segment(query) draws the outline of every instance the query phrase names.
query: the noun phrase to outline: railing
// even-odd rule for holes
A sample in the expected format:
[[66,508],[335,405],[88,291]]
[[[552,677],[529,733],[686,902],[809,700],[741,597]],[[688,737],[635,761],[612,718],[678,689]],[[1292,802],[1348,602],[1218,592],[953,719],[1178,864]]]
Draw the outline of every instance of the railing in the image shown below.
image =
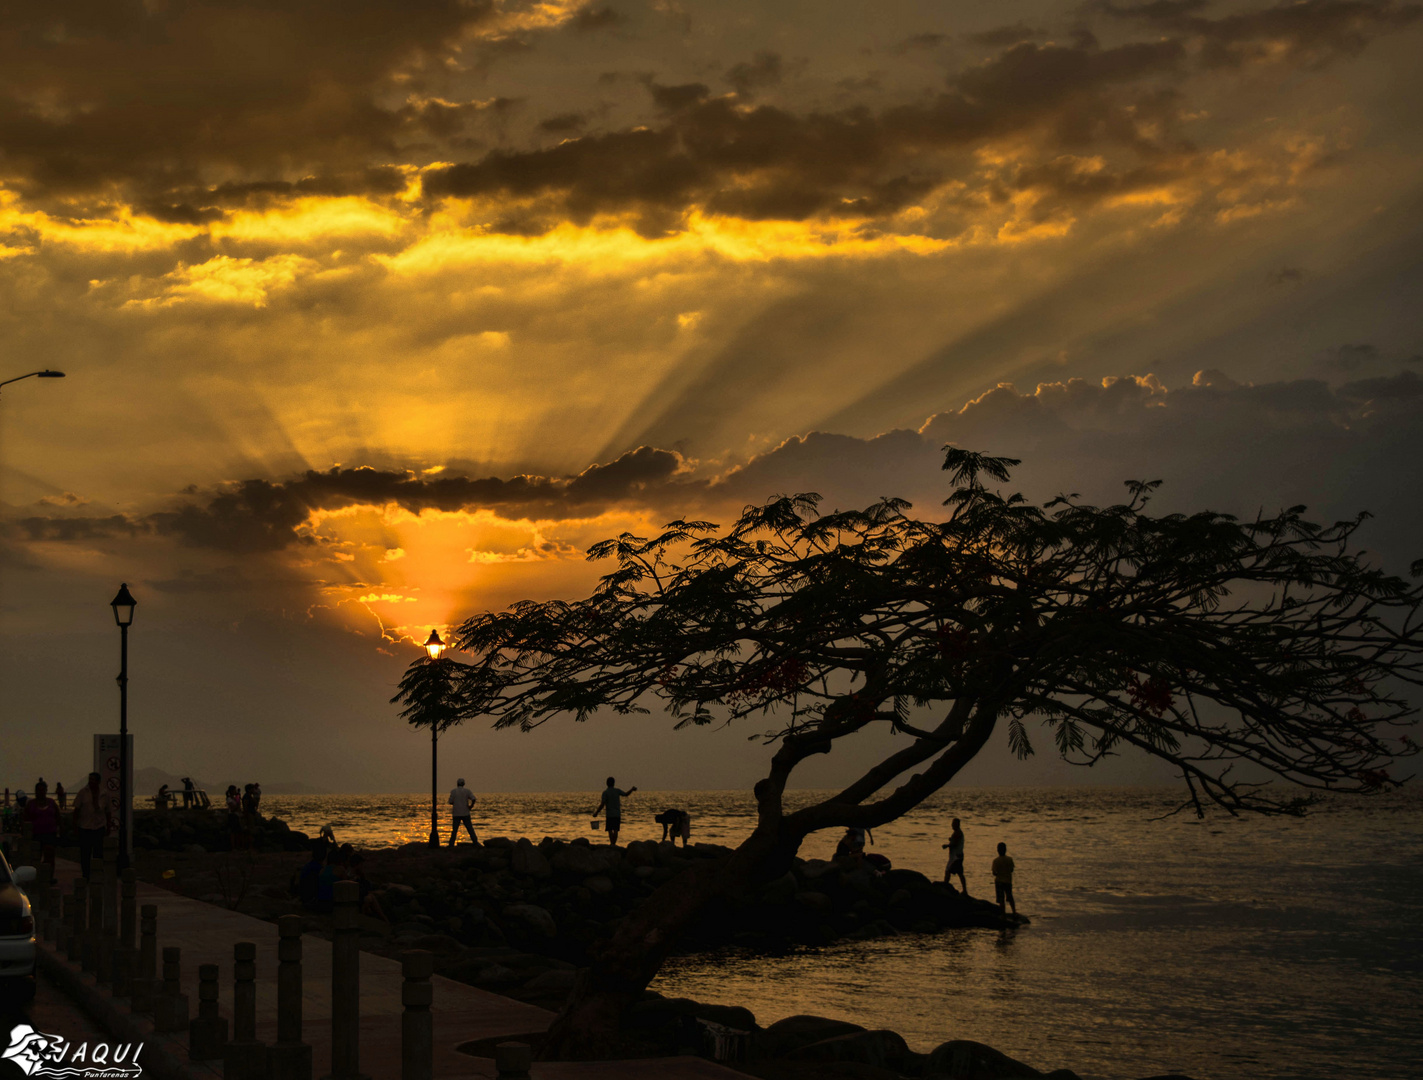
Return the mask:
[[[79,964],[110,997],[127,999],[131,1016],[148,1018],[154,1032],[187,1038],[187,1058],[194,1062],[222,1062],[224,1080],[313,1080],[312,1047],[303,1041],[302,917],[290,914],[278,918],[277,1037],[270,1045],[256,1038],[256,943],[234,942],[232,1024],[218,1012],[219,964],[199,965],[197,1015],[191,1019],[189,997],[182,991],[180,946],[159,946],[158,906],[153,904],[136,905],[137,879],[132,867],[115,874],[114,843],[108,840],[102,857],[92,860],[90,881],[76,877],[68,894],[52,881],[52,867],[41,863],[30,889],[38,934],[57,956]],[[325,1080],[367,1080],[359,1070],[360,893],[356,881],[335,883],[332,944],[331,1072]],[[402,1080],[433,1080],[433,955],[423,949],[402,953]],[[533,1052],[527,1044],[510,1042],[495,1047],[498,1080],[529,1080]],[[29,861],[37,854],[27,823],[21,835],[17,861]]]

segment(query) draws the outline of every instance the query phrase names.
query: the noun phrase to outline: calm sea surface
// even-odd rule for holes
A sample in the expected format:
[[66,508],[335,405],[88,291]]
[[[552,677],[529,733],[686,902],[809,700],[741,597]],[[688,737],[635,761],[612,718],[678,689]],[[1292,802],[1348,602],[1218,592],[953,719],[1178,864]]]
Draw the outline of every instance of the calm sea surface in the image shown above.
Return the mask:
[[[1179,1071],[1201,1080],[1347,1077],[1353,1080],[1423,1077],[1423,799],[1413,795],[1326,802],[1304,820],[1157,817],[1178,805],[1175,789],[957,789],[874,834],[875,848],[899,865],[941,877],[951,816],[965,823],[969,892],[992,896],[989,862],[1000,839],[1015,858],[1017,906],[1033,923],[1015,932],[969,930],[798,950],[778,958],[729,953],[672,960],[653,986],[662,993],[748,1006],[764,1025],[791,1013],[814,1013],[897,1030],[920,1052],[952,1037],[982,1041],[1043,1070],[1062,1067],[1107,1080]],[[266,796],[262,807],[308,832],[332,823],[339,839],[370,848],[424,839],[429,827],[429,796]],[[481,836],[602,838],[588,826],[597,795],[592,792],[481,795],[474,824]],[[733,845],[749,832],[755,813],[747,792],[639,792],[626,802],[622,840],[661,837],[651,814],[672,805],[693,813],[693,840]],[[801,855],[827,857],[838,837],[823,833],[808,840]],[[811,801],[815,793],[796,793],[791,805]]]

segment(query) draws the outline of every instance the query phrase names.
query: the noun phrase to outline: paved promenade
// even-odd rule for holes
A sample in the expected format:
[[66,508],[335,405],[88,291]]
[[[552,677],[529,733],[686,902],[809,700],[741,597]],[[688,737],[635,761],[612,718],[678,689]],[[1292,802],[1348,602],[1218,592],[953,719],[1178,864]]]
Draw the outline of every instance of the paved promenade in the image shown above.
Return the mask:
[[[268,1044],[276,1039],[277,925],[141,883],[137,885],[137,905],[156,904],[158,948],[181,946],[182,984],[190,1002],[190,1017],[197,1014],[199,964],[218,964],[221,1014],[231,1018],[234,942],[251,940],[256,946],[257,1035]],[[474,1040],[544,1031],[554,1016],[548,1011],[439,976],[433,976],[434,1076],[443,1080],[496,1077],[493,1061],[459,1053],[456,1046]],[[362,952],[360,960],[360,1071],[374,1080],[398,1080],[401,1073],[401,967],[397,961]],[[693,1056],[600,1063],[535,1063],[533,1080],[731,1080],[745,1075]],[[303,935],[303,1040],[313,1047],[314,1078],[330,1073],[331,1019],[331,944],[323,939]],[[147,1044],[163,1046],[174,1059],[187,1063],[187,1039],[153,1034],[150,1021],[130,1013],[122,998],[111,1005],[130,1024],[137,1023]],[[82,997],[108,993],[43,942],[51,957],[47,967],[63,966],[61,974]],[[79,868],[68,860],[57,860],[56,878],[67,894]],[[205,1080],[222,1075],[221,1062],[188,1065],[188,1076]]]

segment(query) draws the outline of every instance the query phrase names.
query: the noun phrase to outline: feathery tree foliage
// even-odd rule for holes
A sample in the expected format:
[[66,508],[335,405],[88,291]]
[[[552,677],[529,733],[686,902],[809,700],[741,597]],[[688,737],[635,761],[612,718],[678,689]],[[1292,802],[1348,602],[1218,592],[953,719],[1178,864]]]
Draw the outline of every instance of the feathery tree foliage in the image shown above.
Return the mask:
[[[1012,751],[1026,758],[1043,731],[1062,758],[1085,764],[1131,749],[1169,761],[1185,779],[1187,805],[1215,804],[1229,811],[1298,812],[1311,791],[1368,792],[1391,786],[1389,764],[1418,750],[1405,732],[1414,711],[1403,695],[1423,674],[1420,587],[1372,568],[1351,542],[1364,517],[1321,527],[1302,518],[1303,507],[1247,522],[1214,512],[1154,516],[1147,511],[1156,483],[1129,482],[1127,502],[1100,508],[1066,495],[1040,507],[985,486],[984,479],[1006,482],[1016,461],[946,448],[954,488],[943,520],[915,520],[902,500],[885,500],[862,511],[820,514],[816,495],[785,497],[749,508],[727,532],[702,521],[676,521],[654,538],[625,535],[593,546],[588,557],[615,563],[586,600],[519,604],[465,621],[458,645],[476,659],[458,670],[460,709],[526,731],[564,713],[583,721],[603,709],[632,714],[660,704],[682,726],[757,720],[772,751],[767,775],[756,784],[758,824],[742,845],[714,870],[682,873],[623,921],[555,1024],[546,1054],[595,1055],[623,1010],[650,981],[678,933],[714,897],[738,893],[782,874],[807,834],[830,827],[875,827],[904,814],[943,787],[1005,724]],[[849,786],[816,804],[786,813],[781,797],[796,765],[853,734],[879,727],[905,736]]]

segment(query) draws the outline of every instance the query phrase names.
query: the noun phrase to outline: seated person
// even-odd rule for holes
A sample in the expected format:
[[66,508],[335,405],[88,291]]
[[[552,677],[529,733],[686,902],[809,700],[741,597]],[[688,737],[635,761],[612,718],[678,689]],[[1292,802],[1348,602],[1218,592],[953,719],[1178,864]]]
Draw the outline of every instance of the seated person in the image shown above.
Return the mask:
[[350,856],[349,869],[351,879],[357,882],[360,892],[361,914],[389,923],[389,920],[373,893],[374,886],[365,875],[363,868],[364,856],[358,853]]
[[312,844],[310,859],[294,874],[292,890],[303,908],[314,911],[318,909],[319,879],[324,867],[326,851],[325,842],[318,841]]

